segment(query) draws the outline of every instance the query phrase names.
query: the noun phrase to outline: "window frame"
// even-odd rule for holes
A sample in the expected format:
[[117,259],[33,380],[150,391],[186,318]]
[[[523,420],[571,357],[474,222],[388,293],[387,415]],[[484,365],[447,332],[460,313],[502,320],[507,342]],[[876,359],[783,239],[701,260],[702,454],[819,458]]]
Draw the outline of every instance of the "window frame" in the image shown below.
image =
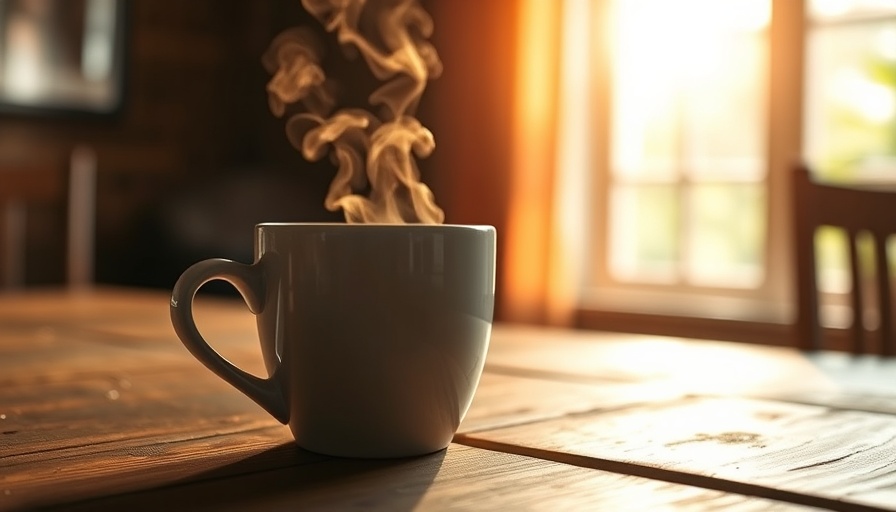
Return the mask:
[[[772,14],[769,29],[769,67],[766,97],[766,170],[764,182],[766,195],[765,242],[763,279],[757,288],[744,289],[708,287],[689,284],[668,285],[622,282],[613,278],[609,268],[611,169],[610,141],[611,83],[599,77],[610,76],[609,41],[603,35],[609,27],[604,25],[594,31],[595,58],[591,65],[592,81],[593,129],[596,139],[591,156],[595,171],[590,188],[592,222],[587,244],[592,265],[585,267],[583,281],[589,284],[581,289],[576,322],[579,327],[673,334],[786,344],[789,331],[781,327],[792,322],[795,310],[792,278],[791,227],[788,171],[802,154],[804,56],[807,25],[804,0],[772,0]],[[592,19],[609,21],[610,1],[598,0],[592,3]]]

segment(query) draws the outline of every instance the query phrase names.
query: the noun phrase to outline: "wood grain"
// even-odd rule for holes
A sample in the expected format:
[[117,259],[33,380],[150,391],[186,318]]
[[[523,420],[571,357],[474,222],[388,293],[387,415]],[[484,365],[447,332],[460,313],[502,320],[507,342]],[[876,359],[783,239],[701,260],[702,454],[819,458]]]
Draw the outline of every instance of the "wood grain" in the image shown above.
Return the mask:
[[601,469],[607,468],[705,486],[717,485],[730,490],[776,497],[786,492],[786,498],[809,504],[832,506],[839,502],[891,509],[896,501],[896,416],[766,400],[727,398],[690,397],[685,399],[605,412],[571,416],[554,420],[459,436],[457,441],[475,446],[530,455]]
[[[186,372],[201,367],[178,340],[170,324],[167,295],[156,292],[139,292],[117,289],[91,289],[68,292],[31,292],[0,299],[0,364],[4,370],[0,375],[0,387],[29,382],[64,381],[90,376],[106,377],[124,372],[133,374],[178,369]],[[195,311],[197,324],[210,343],[223,355],[248,371],[260,375],[265,375],[255,329],[254,318],[240,301],[204,298],[196,303]]]
[[0,467],[10,468],[24,464],[45,462],[83,452],[93,445],[125,445],[144,442],[166,442],[170,437],[250,430],[279,424],[247,398],[204,369],[191,372],[110,375],[106,377],[90,377],[78,380],[0,388],[0,428],[3,432],[0,453]]
[[[179,342],[169,324],[167,294],[112,289],[60,293],[51,291],[0,295],[0,510],[51,507],[91,509],[283,508],[466,509],[681,509],[785,510],[815,507],[849,510],[896,510],[896,381],[896,361],[820,355],[809,357],[791,350],[667,338],[497,326],[477,395],[450,449],[427,457],[392,461],[356,461],[319,456],[295,447],[288,429],[199,364]],[[223,355],[249,371],[263,375],[253,317],[239,300],[201,298],[195,309],[200,330]]]
[[657,400],[679,397],[677,390],[651,385],[604,383],[599,385],[573,382],[554,381],[535,378],[505,375],[486,371],[483,375],[469,411],[460,426],[459,432],[465,433],[545,420],[576,414],[612,409],[647,403]]
[[494,332],[488,362],[491,371],[530,375],[551,379],[585,382],[654,382],[667,389],[674,388],[681,393],[706,394],[754,394],[773,393],[784,387],[791,389],[836,389],[836,383],[801,354],[785,348],[654,336],[547,329],[518,326],[499,326]]
[[490,373],[531,377],[546,380],[585,383],[606,387],[610,384],[636,384],[644,390],[653,385],[657,397],[681,395],[723,395],[777,398],[799,402],[881,412],[896,412],[896,359],[825,351],[802,353],[788,348],[654,336],[564,330],[501,325],[495,327],[486,369]]
[[666,508],[689,510],[723,509],[739,511],[802,510],[807,508],[786,503],[601,471],[595,471],[537,459],[455,445],[442,452],[416,458],[392,460],[356,460],[319,457],[296,448],[284,445],[191,477],[189,485],[179,482],[159,488],[65,506],[66,510],[132,509],[155,510],[258,510],[291,509],[314,510],[548,510],[571,509],[622,510],[652,510]]

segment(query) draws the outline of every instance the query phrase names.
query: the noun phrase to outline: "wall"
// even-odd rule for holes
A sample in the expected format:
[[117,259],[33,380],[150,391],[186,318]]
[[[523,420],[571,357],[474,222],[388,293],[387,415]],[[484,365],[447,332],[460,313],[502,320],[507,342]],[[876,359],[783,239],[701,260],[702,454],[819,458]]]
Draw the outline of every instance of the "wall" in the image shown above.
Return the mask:
[[[126,93],[122,110],[111,118],[9,115],[0,115],[0,162],[32,164],[39,162],[64,167],[74,145],[85,144],[95,149],[98,164],[97,205],[97,276],[100,281],[169,286],[175,276],[154,268],[159,256],[141,251],[153,251],[158,229],[159,212],[177,197],[237,174],[265,173],[304,165],[282,135],[282,122],[269,114],[264,86],[267,77],[259,58],[276,31],[303,15],[297,2],[249,2],[242,0],[132,0],[128,5]],[[28,283],[58,282],[62,280],[63,224],[62,207],[32,207],[30,219]],[[327,178],[324,173],[299,173],[297,196],[322,194]],[[326,217],[319,204],[297,206],[297,217]],[[251,232],[244,235],[251,248]]]
[[[431,82],[421,104],[420,117],[436,136],[436,149],[431,158],[421,164],[425,180],[430,183],[449,223],[494,225],[497,229],[498,249],[497,279],[499,291],[505,276],[507,217],[512,169],[514,84],[517,32],[516,23],[519,6],[518,0],[429,0],[423,3],[436,21],[432,41],[438,51],[444,66],[443,75]],[[496,296],[496,312],[502,311],[502,296]]]
[[[283,121],[270,114],[264,87],[268,77],[259,60],[272,38],[285,27],[303,24],[320,27],[301,10],[300,0],[131,0],[129,14],[127,87],[125,108],[112,119],[0,117],[0,161],[50,159],[62,165],[74,144],[85,143],[97,152],[99,177],[98,187],[97,276],[100,282],[169,287],[182,269],[196,259],[213,256],[251,257],[251,225],[257,220],[340,220],[342,216],[324,211],[321,205],[334,169],[329,162],[306,163],[284,138]],[[419,117],[436,134],[437,151],[419,164],[424,177],[452,223],[492,224],[499,228],[499,248],[507,201],[506,184],[510,163],[514,0],[422,1],[435,20],[434,43],[444,63],[444,74],[431,82],[420,104]],[[41,256],[31,261],[28,278],[31,283],[62,281],[61,213],[58,209],[33,216],[42,227],[30,242]],[[377,85],[361,63],[345,58],[333,40],[327,48],[327,66],[351,86],[342,91],[352,101],[360,101]]]

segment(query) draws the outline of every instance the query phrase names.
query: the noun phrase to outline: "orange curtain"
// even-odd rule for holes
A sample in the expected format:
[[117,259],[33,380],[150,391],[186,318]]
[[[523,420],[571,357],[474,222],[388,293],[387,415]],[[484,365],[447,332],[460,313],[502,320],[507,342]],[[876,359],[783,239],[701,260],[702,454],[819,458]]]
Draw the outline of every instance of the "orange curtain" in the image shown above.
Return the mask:
[[500,292],[504,297],[500,318],[509,321],[573,326],[581,282],[586,233],[584,209],[588,183],[588,126],[591,115],[587,100],[589,96],[589,51],[588,0],[567,0],[560,2],[537,0],[520,0],[518,23],[517,67],[515,78],[515,114],[505,253],[503,263],[507,268]]
[[581,239],[581,222],[569,214],[580,205],[575,193],[584,185],[567,171],[580,168],[562,158],[570,137],[560,124],[568,107],[562,100],[566,85],[565,74],[569,69],[560,53],[565,44],[565,5],[581,0],[456,0],[431,3],[436,29],[433,40],[445,66],[443,76],[432,82],[428,93],[434,106],[431,126],[438,142],[430,181],[449,222],[491,224],[498,229],[498,272],[496,312],[497,321],[565,325],[573,323],[579,265],[574,261],[579,249],[572,250]]

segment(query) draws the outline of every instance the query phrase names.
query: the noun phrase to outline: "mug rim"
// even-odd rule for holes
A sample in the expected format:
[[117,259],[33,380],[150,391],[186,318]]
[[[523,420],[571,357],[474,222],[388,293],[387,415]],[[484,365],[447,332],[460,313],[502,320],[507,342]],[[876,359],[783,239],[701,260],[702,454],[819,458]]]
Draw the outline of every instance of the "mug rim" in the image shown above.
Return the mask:
[[495,226],[483,224],[434,224],[412,223],[399,224],[397,223],[350,223],[328,222],[262,222],[255,224],[255,229],[266,228],[303,227],[308,228],[363,229],[375,228],[400,229],[432,229],[436,228],[461,229],[471,229],[488,231],[492,231],[496,230]]

